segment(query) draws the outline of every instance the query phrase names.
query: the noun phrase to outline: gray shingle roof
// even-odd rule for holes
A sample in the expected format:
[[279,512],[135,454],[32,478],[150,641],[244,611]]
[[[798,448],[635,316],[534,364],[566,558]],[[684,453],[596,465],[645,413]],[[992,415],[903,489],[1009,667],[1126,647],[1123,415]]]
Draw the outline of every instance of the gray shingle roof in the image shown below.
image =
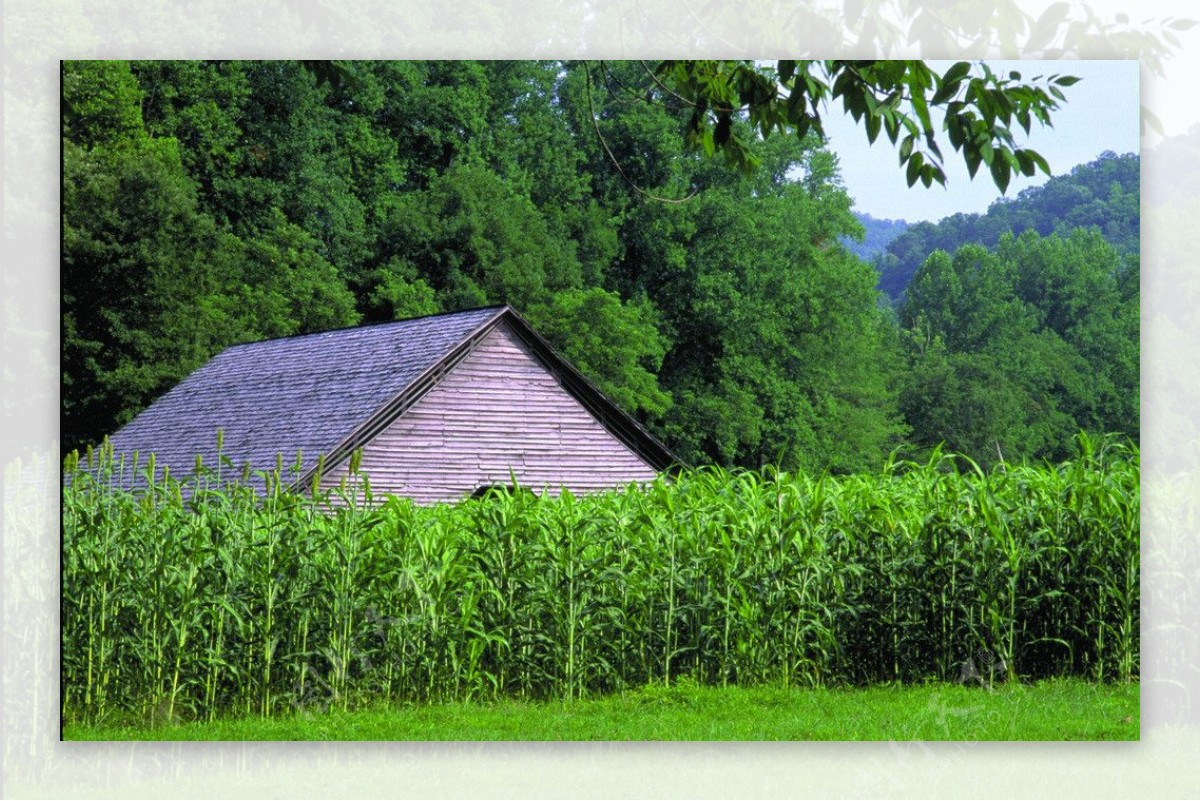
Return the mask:
[[169,465],[173,476],[191,475],[198,453],[209,466],[215,465],[217,428],[224,430],[223,451],[239,470],[247,461],[253,469],[273,470],[279,453],[286,467],[294,463],[298,451],[302,454],[303,472],[314,466],[319,454],[328,453],[371,416],[399,395],[474,333],[505,312],[502,306],[238,345],[226,349],[166,393],[111,438],[115,454],[140,453],[142,464],[152,450],[159,466]]

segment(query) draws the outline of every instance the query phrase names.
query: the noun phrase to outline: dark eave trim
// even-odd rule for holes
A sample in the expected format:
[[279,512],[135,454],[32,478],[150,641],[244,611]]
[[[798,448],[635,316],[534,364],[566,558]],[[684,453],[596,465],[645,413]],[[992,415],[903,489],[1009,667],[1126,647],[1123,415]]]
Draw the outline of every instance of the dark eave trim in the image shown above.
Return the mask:
[[567,391],[579,401],[612,434],[658,472],[677,472],[687,466],[685,462],[664,445],[629,414],[623,410],[562,356],[526,321],[514,310],[507,308],[506,315],[514,330]]

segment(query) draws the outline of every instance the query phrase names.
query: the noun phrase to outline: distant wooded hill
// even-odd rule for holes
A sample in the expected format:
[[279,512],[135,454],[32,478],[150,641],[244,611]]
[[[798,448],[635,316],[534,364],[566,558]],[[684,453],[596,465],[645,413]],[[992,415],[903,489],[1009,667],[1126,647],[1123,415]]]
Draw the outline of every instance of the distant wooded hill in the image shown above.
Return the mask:
[[901,297],[919,268],[936,249],[952,254],[963,245],[976,243],[992,249],[1006,232],[1018,235],[1031,228],[1043,236],[1082,227],[1096,227],[1105,239],[1122,255],[1138,253],[1140,232],[1140,157],[1135,154],[1118,155],[1110,151],[1102,154],[1093,162],[1077,166],[1068,174],[1051,178],[1044,185],[1023,190],[1013,199],[1001,199],[993,203],[985,214],[955,214],[936,223],[921,222],[908,226],[887,243],[883,252],[875,251],[874,262],[880,273],[879,288],[895,301]]
[[911,224],[904,220],[878,219],[869,214],[856,212],[855,216],[862,225],[865,231],[862,241],[856,241],[848,237],[843,238],[842,243],[850,252],[865,260],[870,261],[884,252],[888,245],[907,230]]

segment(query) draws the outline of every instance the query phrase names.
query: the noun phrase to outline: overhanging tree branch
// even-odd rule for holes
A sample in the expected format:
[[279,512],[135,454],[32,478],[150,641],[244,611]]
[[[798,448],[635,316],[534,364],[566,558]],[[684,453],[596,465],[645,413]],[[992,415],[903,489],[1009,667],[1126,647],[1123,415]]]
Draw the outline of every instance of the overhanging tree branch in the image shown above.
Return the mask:
[[585,69],[586,77],[586,93],[588,102],[589,116],[598,141],[619,174],[626,183],[639,194],[649,199],[665,203],[679,204],[684,203],[696,196],[699,190],[694,190],[686,197],[679,199],[662,197],[649,192],[641,187],[627,175],[602,134],[596,115],[592,89],[592,79],[590,69]]

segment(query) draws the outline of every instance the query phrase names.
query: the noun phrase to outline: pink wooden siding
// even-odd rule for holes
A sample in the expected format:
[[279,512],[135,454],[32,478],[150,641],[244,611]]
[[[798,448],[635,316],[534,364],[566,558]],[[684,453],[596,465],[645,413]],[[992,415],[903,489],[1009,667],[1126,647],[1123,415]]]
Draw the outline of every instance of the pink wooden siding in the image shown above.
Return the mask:
[[[369,476],[373,491],[410,497],[419,503],[460,500],[482,486],[511,484],[510,467],[520,485],[538,492],[556,492],[563,486],[574,492],[595,491],[654,479],[655,470],[605,429],[545,368],[505,322],[498,325],[447,376],[363,448],[362,471]],[[336,486],[348,469],[345,462],[323,479],[323,487]]]

